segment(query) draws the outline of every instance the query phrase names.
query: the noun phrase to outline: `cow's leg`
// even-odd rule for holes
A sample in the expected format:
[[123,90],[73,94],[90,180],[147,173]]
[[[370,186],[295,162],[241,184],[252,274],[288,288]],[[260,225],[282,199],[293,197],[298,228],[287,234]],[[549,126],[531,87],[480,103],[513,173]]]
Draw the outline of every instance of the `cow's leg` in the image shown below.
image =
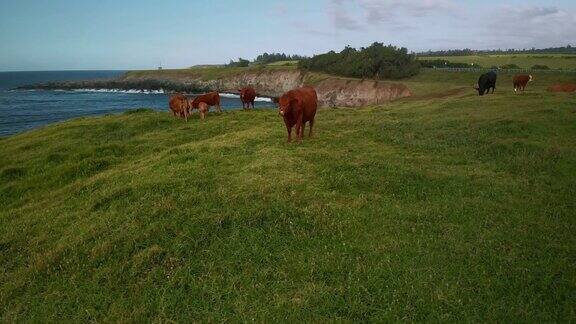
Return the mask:
[[291,138],[292,127],[286,126],[287,127],[288,137],[287,142],[290,143],[292,139]]
[[301,116],[297,119],[296,126],[296,131],[297,139],[298,143],[302,138],[301,136],[302,124],[303,124],[302,120],[303,116]]
[[306,123],[304,122],[302,122],[302,123],[299,136],[301,140],[302,139],[304,138],[305,127]]
[[217,111],[220,113],[222,113],[222,110],[219,102],[216,107],[217,107]]
[[313,119],[309,121],[309,137],[311,138],[313,135],[313,131],[314,119]]
[[250,103],[252,103],[252,109],[254,109],[254,100]]

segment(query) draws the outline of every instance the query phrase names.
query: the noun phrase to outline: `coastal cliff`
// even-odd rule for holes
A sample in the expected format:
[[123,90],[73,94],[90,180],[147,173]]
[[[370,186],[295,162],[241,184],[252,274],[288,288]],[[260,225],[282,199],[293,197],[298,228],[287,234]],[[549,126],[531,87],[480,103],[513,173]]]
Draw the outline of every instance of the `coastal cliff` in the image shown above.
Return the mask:
[[208,91],[214,91],[236,93],[239,88],[250,85],[254,87],[260,96],[276,97],[292,89],[305,85],[313,86],[317,90],[320,106],[356,107],[381,104],[412,95],[411,89],[400,83],[335,77],[329,75],[307,72],[296,69],[241,69],[215,68],[209,69],[154,70],[146,71],[131,71],[116,79],[106,80],[57,82],[22,87],[28,89],[73,89],[84,88],[107,89],[118,89],[163,90],[194,93]]

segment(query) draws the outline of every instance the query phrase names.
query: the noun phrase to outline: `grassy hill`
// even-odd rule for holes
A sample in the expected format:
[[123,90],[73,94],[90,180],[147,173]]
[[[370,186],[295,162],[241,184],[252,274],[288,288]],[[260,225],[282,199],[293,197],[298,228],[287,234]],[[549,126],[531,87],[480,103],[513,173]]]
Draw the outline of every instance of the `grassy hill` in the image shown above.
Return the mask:
[[180,77],[197,78],[205,80],[212,80],[242,74],[248,72],[280,71],[292,71],[298,68],[296,65],[256,65],[258,66],[240,67],[220,67],[214,66],[194,67],[183,69],[146,70],[132,71],[127,72],[126,75],[136,78],[141,77],[160,77],[167,78]]
[[225,320],[256,321],[340,320],[349,321],[573,321],[576,317],[576,218],[576,96],[543,92],[546,85],[568,77],[540,76],[528,92],[514,96],[503,78],[495,96],[477,97],[470,90],[475,74],[438,74],[432,71],[407,81],[417,96],[384,106],[359,109],[322,109],[317,116],[316,137],[299,144],[285,144],[285,130],[275,110],[237,111],[210,115],[203,124],[196,115],[189,123],[173,119],[168,113],[140,110],[118,115],[77,119],[0,140],[0,321],[221,321]]
[[545,65],[552,69],[563,69],[576,70],[576,55],[558,54],[513,54],[509,55],[484,55],[462,56],[422,56],[418,59],[432,60],[439,59],[447,60],[454,63],[473,63],[481,65],[482,67],[489,68],[493,66],[501,66],[509,64],[515,64],[522,68],[530,68],[535,65]]

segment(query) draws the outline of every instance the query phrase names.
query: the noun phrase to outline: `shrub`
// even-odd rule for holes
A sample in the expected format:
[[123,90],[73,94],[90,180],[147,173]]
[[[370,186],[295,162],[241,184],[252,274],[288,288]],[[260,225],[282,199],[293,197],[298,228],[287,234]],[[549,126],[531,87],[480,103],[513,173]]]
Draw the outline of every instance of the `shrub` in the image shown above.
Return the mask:
[[350,77],[384,79],[399,79],[409,77],[419,73],[420,65],[415,59],[414,55],[408,53],[407,48],[398,48],[391,45],[385,46],[381,43],[376,42],[366,48],[356,49],[348,46],[338,53],[331,51],[327,53],[313,56],[312,58],[304,59],[299,62],[299,67],[308,70]]
[[305,56],[297,55],[288,55],[284,53],[270,53],[270,54],[265,52],[264,54],[258,55],[254,61],[254,63],[259,64],[266,64],[283,61],[295,61],[305,59],[307,58]]
[[250,63],[250,61],[242,58],[238,58],[238,61],[236,61],[230,60],[229,64],[228,64],[225,66],[232,67],[248,67]]

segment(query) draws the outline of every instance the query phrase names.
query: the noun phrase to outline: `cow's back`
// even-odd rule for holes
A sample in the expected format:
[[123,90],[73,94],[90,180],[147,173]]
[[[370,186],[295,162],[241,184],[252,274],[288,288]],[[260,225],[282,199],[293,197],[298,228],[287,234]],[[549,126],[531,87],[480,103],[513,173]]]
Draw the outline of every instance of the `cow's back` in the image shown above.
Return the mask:
[[298,98],[302,101],[303,113],[303,117],[304,121],[308,121],[314,119],[317,108],[318,103],[317,94],[313,87],[306,86],[304,87],[292,90],[294,94],[293,95]]
[[197,96],[194,100],[193,99],[192,105],[194,108],[198,108],[198,103],[203,102],[211,106],[219,105],[220,103],[220,97],[218,92],[212,92]]
[[497,75],[495,72],[491,71],[481,75],[481,76],[479,80],[479,86],[481,83],[487,85],[491,85],[495,84],[497,79]]
[[528,75],[516,75],[513,77],[513,81],[514,85],[521,85],[525,86],[530,80],[530,76]]

